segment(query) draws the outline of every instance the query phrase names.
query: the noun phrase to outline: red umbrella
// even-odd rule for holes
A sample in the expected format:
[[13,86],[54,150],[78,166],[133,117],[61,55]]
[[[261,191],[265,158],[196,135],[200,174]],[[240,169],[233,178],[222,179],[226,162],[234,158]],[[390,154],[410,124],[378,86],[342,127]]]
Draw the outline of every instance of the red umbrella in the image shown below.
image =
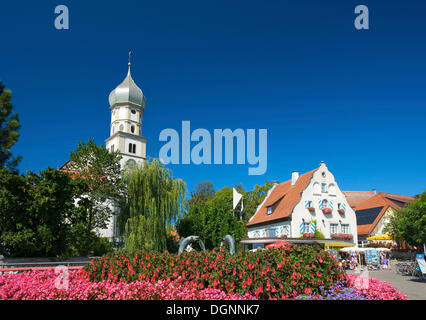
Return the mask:
[[285,241],[280,241],[270,244],[266,245],[265,248],[279,248],[288,246],[292,245],[292,243]]

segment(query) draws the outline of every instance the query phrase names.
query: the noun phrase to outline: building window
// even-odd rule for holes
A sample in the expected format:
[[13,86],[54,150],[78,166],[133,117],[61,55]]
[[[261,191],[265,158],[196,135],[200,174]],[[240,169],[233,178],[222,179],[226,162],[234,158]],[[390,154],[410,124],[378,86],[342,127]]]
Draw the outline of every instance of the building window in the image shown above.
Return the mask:
[[322,193],[326,193],[327,191],[327,187],[326,183],[322,183],[321,186],[321,191]]
[[321,209],[329,207],[328,206],[328,202],[325,198],[321,203],[321,208],[320,206]]
[[325,178],[326,177],[326,173],[324,172],[322,172],[322,177]]
[[272,214],[273,210],[272,206],[268,206],[270,207],[267,207],[267,213],[268,215]]
[[131,126],[131,132],[134,133],[135,129],[135,127],[133,126]]
[[114,152],[114,145],[111,145],[111,152]]
[[334,234],[338,233],[338,224],[336,223],[331,223],[330,226],[330,234]]
[[119,129],[119,131],[124,131],[124,125],[122,124],[120,124]]
[[136,144],[129,143],[129,144],[128,152],[130,153],[134,153],[135,155],[136,151]]
[[275,228],[273,228],[265,230],[267,231],[267,237],[268,237],[272,238],[276,236],[276,232]]
[[341,227],[342,233],[347,234],[351,233],[350,232],[349,224],[341,224]]
[[303,233],[310,233],[310,223],[308,222],[304,222],[303,225]]
[[136,110],[132,109],[131,112],[132,114],[136,114]]

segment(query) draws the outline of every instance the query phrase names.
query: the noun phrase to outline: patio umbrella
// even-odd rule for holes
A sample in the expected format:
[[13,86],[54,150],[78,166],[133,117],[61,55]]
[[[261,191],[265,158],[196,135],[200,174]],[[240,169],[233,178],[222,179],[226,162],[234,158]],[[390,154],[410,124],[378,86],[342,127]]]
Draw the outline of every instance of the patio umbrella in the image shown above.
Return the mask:
[[390,236],[388,236],[390,235],[386,233],[384,234],[380,234],[369,237],[366,240],[372,241],[370,240],[392,240]]
[[293,245],[289,242],[285,241],[280,241],[270,244],[266,245],[265,248],[279,248],[288,246]]

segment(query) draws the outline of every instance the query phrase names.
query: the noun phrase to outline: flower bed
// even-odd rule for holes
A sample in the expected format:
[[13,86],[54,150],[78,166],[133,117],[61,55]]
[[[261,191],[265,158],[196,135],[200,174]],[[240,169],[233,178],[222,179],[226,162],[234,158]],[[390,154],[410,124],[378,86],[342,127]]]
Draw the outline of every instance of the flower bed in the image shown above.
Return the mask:
[[335,285],[328,289],[324,288],[325,287],[320,287],[318,291],[314,292],[307,291],[303,294],[295,298],[298,300],[372,300],[372,298],[360,293],[356,290],[347,286],[347,281],[344,280],[339,282]]
[[303,233],[302,236],[303,238],[312,239],[314,238],[315,234],[313,233]]
[[[179,276],[175,279],[166,279],[153,282],[147,280],[130,282],[103,280],[98,282],[89,280],[89,274],[82,270],[76,271],[69,271],[68,288],[61,289],[58,284],[63,286],[65,283],[57,283],[58,276],[53,269],[46,271],[35,271],[16,274],[6,274],[0,275],[0,300],[154,300],[158,299],[169,300],[239,300],[256,299],[257,297],[248,290],[242,294],[228,292],[212,287],[205,288],[200,283],[196,287],[193,282]],[[300,278],[291,273],[290,278],[294,286],[293,290],[299,288],[297,294],[291,293],[280,298],[286,298],[326,300],[404,300],[408,298],[387,282],[352,274],[342,275],[343,280],[335,281],[333,285],[305,286],[300,290],[301,286],[294,280]],[[266,280],[263,293],[257,292],[258,297],[263,298],[268,297],[266,293],[273,291],[270,285],[270,280]],[[281,249],[263,250],[275,253]],[[308,280],[302,276],[300,282]],[[269,298],[273,299],[277,297],[269,294]],[[272,282],[276,289],[278,283]],[[316,276],[321,277],[323,276],[317,272]],[[257,273],[252,271],[254,278]]]
[[350,240],[353,239],[353,235],[352,234],[336,233],[335,234],[331,234],[330,237],[333,239]]
[[320,286],[319,290],[311,291],[307,291],[297,297],[298,300],[407,300],[407,297],[390,284],[384,281],[381,281],[377,279],[353,274],[346,274],[346,280],[340,281],[335,285],[328,289]]
[[407,297],[390,284],[390,283],[373,278],[369,278],[358,275],[351,274],[347,274],[348,286],[353,288],[359,293],[367,296],[375,300],[407,300]]
[[246,295],[228,294],[218,289],[210,288],[198,290],[180,278],[173,280],[160,280],[153,284],[148,281],[137,281],[129,283],[108,281],[94,282],[90,281],[84,273],[80,271],[69,271],[68,288],[59,289],[55,283],[59,276],[52,270],[48,271],[36,271],[17,274],[8,274],[0,275],[0,300],[155,300],[159,299],[164,300],[241,300],[254,299],[255,297],[251,295]]
[[143,250],[138,252],[117,252],[110,256],[99,258],[85,268],[91,281],[99,282],[107,280],[129,282],[146,280],[152,282],[160,280],[173,280],[180,277],[194,288],[213,288],[221,290],[227,293],[252,294],[261,299],[276,298],[293,298],[300,294],[306,289],[313,290],[322,286],[328,288],[344,278],[344,274],[338,269],[336,261],[326,252],[317,246],[301,245],[293,245],[278,249],[264,250],[259,250],[255,252],[245,251],[232,255],[222,250],[218,251],[192,252],[176,255],[165,253],[160,254],[150,253]]

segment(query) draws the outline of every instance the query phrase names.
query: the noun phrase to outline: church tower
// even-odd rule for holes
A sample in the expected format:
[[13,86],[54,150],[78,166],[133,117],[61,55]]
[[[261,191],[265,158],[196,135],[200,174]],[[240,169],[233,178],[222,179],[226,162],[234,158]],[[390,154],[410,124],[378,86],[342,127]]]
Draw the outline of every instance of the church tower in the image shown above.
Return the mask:
[[110,151],[118,151],[122,157],[120,164],[123,170],[126,166],[132,167],[139,162],[143,162],[146,158],[146,138],[142,136],[142,118],[146,104],[146,100],[141,89],[136,84],[132,78],[131,73],[130,52],[129,54],[128,72],[124,81],[113,90],[109,96],[109,100],[111,115],[110,136],[106,141],[106,148]]

